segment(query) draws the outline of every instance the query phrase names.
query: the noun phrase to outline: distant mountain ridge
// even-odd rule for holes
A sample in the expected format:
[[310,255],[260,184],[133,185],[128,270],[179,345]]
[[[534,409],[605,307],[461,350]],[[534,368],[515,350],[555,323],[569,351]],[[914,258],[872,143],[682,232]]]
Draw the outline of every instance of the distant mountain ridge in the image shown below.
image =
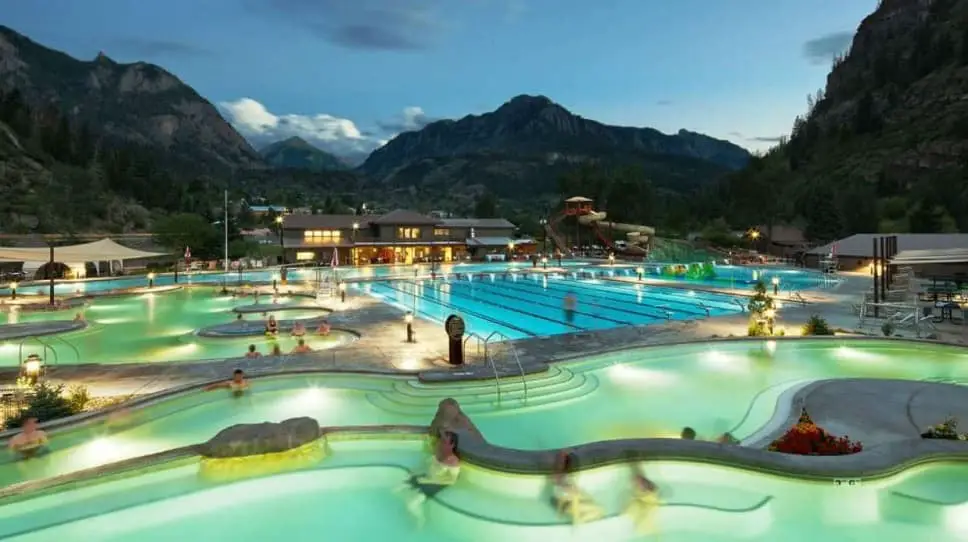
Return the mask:
[[578,159],[620,153],[633,153],[645,155],[668,155],[701,160],[729,169],[741,169],[749,160],[750,152],[730,142],[683,130],[674,135],[663,134],[656,129],[612,126],[578,116],[544,96],[521,95],[513,98],[492,112],[479,115],[469,115],[458,120],[442,120],[431,123],[419,130],[400,134],[370,155],[360,169],[366,173],[380,178],[389,175],[395,170],[412,162],[481,153],[527,156],[542,155],[563,155]]
[[176,77],[158,66],[142,62],[120,64],[101,53],[92,61],[78,60],[64,53],[43,46],[7,27],[0,25],[0,91],[18,90],[33,109],[40,111],[47,107],[66,113],[73,123],[90,125],[99,136],[135,144],[160,148],[189,163],[210,165],[216,167],[260,166],[261,158],[243,137],[221,117],[214,105]]
[[295,136],[267,145],[259,151],[266,163],[273,167],[297,169],[312,171],[338,171],[350,169],[349,165],[338,157],[314,146],[300,137]]

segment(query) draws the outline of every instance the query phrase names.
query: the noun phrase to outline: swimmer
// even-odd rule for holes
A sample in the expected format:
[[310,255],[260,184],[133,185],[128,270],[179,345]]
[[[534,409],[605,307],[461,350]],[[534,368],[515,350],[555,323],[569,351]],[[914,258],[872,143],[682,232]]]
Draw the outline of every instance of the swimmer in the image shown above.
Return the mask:
[[86,321],[83,312],[77,312],[73,320],[76,323],[82,323]]
[[246,358],[256,358],[261,357],[261,353],[257,351],[255,344],[250,344],[247,351],[245,355]]
[[296,321],[294,324],[289,334],[294,337],[301,337],[306,334],[306,330],[305,325],[301,322]]
[[291,354],[299,354],[308,353],[313,351],[311,347],[305,343],[305,339],[299,339],[297,345],[292,349]]
[[48,437],[43,430],[38,429],[38,421],[36,417],[30,417],[25,420],[22,427],[22,431],[8,441],[8,449],[22,459],[28,459],[43,455],[47,452]]
[[562,450],[556,458],[555,472],[552,478],[552,494],[551,501],[558,513],[570,517],[575,524],[584,523],[602,518],[604,513],[601,507],[597,504],[583,491],[575,485],[571,477],[572,473],[577,467],[577,455],[569,450]]
[[279,327],[274,315],[270,315],[266,321],[265,326],[265,334],[268,336],[273,336],[278,335]]
[[456,434],[448,432],[442,435],[435,447],[434,453],[431,458],[428,470],[425,474],[411,476],[403,488],[411,488],[414,494],[408,503],[407,508],[415,517],[419,525],[423,524],[425,519],[422,505],[429,499],[434,497],[441,491],[454,484],[458,479],[460,472],[460,460],[458,454],[458,438]]
[[282,354],[281,348],[279,344],[277,343],[273,343],[270,356],[281,356]]
[[656,509],[660,505],[658,487],[641,472],[634,461],[630,462],[632,481],[632,495],[628,506],[625,512],[633,520],[638,534],[647,535],[655,533],[654,517]]
[[680,437],[684,440],[696,440],[696,436],[697,436],[696,432],[693,428],[689,427],[685,427],[682,431]]
[[324,336],[330,334],[330,325],[328,320],[324,320],[319,326],[317,330],[317,334]]
[[429,435],[433,443],[440,438],[442,434],[459,429],[466,431],[480,437],[481,433],[466,414],[462,410],[458,402],[452,398],[447,398],[440,401],[438,405],[437,411],[430,425],[429,431]]
[[234,372],[231,380],[215,383],[210,385],[205,388],[205,391],[209,391],[217,389],[228,389],[234,397],[240,397],[245,394],[249,387],[249,384],[245,377],[244,371],[240,369],[236,369]]
[[244,321],[243,320],[243,315],[241,312],[237,314],[236,320],[240,322]]
[[735,437],[729,432],[725,432],[717,439],[717,443],[735,445],[740,443],[740,440]]
[[570,325],[573,324],[577,308],[577,299],[574,292],[569,291],[564,298],[563,303],[563,310],[566,323]]

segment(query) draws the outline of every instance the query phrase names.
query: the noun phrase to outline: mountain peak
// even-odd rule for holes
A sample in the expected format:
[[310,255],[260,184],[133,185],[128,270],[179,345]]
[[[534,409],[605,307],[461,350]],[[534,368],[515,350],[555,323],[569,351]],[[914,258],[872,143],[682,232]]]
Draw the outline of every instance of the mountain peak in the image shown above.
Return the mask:
[[279,168],[300,169],[314,171],[331,171],[347,169],[347,165],[337,157],[320,149],[299,136],[293,136],[270,144],[262,148],[260,153],[266,162],[271,165]]

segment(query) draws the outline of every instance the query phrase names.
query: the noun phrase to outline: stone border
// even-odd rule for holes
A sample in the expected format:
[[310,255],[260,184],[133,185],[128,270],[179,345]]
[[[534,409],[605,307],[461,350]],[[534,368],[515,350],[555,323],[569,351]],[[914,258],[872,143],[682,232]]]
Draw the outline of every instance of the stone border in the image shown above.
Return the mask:
[[265,312],[268,313],[290,311],[300,310],[313,311],[332,313],[332,310],[318,305],[277,304],[250,304],[248,305],[241,305],[233,307],[230,312],[238,314],[256,314]]
[[[0,341],[6,341],[63,334],[86,329],[89,324],[85,321],[63,320],[47,320],[47,321],[0,325]],[[4,334],[5,329],[13,326],[20,326],[17,331],[9,335]],[[50,329],[55,324],[57,325],[56,329]],[[31,329],[38,329],[41,331],[31,331]]]
[[[241,326],[237,321],[209,326],[196,330],[193,334],[198,337],[214,339],[237,338],[265,336],[264,325],[247,325],[255,322],[251,320],[247,321],[243,320]],[[287,320],[277,320],[279,334],[290,332],[297,321],[301,323],[308,328],[316,327],[328,319],[321,316],[301,319]],[[331,328],[330,332],[339,331],[355,335],[358,339],[362,334],[351,330],[339,328]],[[241,332],[233,332],[233,328],[242,328]],[[307,336],[311,336],[311,334],[307,332]],[[182,362],[187,360],[178,360]]]

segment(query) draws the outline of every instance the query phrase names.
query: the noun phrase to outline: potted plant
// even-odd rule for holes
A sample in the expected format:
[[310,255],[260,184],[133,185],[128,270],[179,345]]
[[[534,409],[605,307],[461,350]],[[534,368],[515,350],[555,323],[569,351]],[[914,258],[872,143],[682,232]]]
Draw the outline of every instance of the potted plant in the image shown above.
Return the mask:
[[837,437],[827,432],[813,422],[804,408],[797,423],[783,435],[771,443],[768,449],[776,452],[800,455],[846,455],[860,452],[863,448],[861,443],[857,441],[851,441],[847,436]]
[[957,420],[953,417],[949,417],[943,422],[939,424],[931,426],[921,434],[921,438],[928,439],[957,440],[968,441],[968,434],[957,432]]

